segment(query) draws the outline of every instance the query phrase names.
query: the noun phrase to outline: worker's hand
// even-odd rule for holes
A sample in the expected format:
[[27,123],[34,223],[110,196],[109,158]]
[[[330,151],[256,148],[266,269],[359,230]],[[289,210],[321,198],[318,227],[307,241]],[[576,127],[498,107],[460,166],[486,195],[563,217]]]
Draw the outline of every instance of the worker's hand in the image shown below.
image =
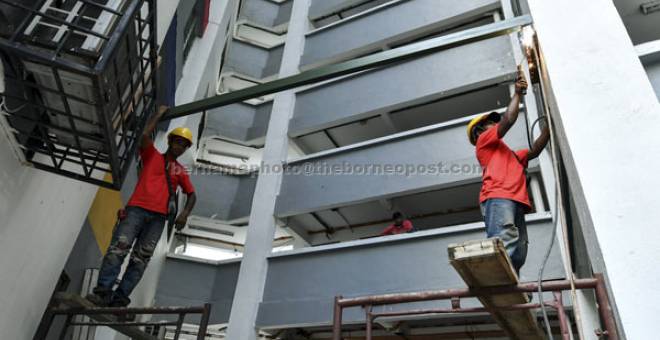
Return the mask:
[[528,85],[526,78],[522,70],[519,68],[518,70],[515,88],[516,93],[520,95],[524,95],[526,92]]
[[169,109],[169,107],[164,105],[162,105],[158,107],[157,115],[158,117],[162,117]]
[[175,227],[177,231],[181,231],[185,226],[186,225],[188,216],[184,214],[181,214],[176,218],[175,223]]

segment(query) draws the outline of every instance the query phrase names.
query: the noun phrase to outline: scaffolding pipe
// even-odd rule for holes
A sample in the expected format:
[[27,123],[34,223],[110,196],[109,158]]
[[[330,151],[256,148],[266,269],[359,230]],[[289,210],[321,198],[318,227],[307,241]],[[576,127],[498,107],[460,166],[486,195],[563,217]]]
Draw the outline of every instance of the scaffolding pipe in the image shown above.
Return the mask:
[[242,89],[174,107],[161,119],[168,120],[193,114],[207,110],[240,102],[251,99],[280,92],[358,72],[417,58],[437,52],[519,31],[522,27],[531,24],[532,20],[528,14],[514,18],[486,25],[407,45],[397,48],[340,63],[324,66],[287,77]]
[[[445,300],[449,299],[453,301],[465,297],[473,297],[504,294],[533,292],[538,290],[538,285],[535,281],[511,286],[496,287],[479,289],[472,289],[468,288],[393,294],[378,295],[352,298],[335,297],[333,324],[333,340],[341,340],[343,309],[349,307],[366,306],[367,340],[371,340],[372,322],[379,317],[384,317],[441,313],[466,313],[489,312],[487,308],[462,308],[456,303],[452,302],[452,308],[440,309],[427,309],[392,312],[372,313],[371,308],[375,305],[384,305],[435,300]],[[619,340],[610,303],[601,274],[596,274],[594,278],[580,279],[574,280],[575,289],[595,289],[598,309],[605,328],[604,334],[610,340]],[[555,292],[554,301],[543,303],[558,310],[560,324],[560,330],[564,339],[568,336],[569,321],[561,299],[561,292],[572,288],[569,280],[547,281],[541,284],[541,290]],[[540,304],[529,303],[499,307],[500,310],[514,310],[539,308]]]

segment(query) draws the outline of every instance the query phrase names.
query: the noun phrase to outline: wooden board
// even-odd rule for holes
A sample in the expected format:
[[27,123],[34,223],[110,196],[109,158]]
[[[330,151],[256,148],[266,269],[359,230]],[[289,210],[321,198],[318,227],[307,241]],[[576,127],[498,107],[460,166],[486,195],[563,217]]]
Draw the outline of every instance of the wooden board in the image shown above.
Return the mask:
[[[55,298],[60,303],[72,308],[96,308],[96,306],[89,301],[79,295],[68,293],[58,293]],[[134,340],[158,340],[157,338],[142,331],[138,327],[132,326],[107,326],[125,335]],[[89,318],[99,322],[110,322],[117,321],[116,316],[96,314],[98,315],[88,315]]]
[[[501,286],[509,286],[518,284],[518,278],[504,247],[500,239],[494,238],[490,239],[470,241],[459,244],[451,244],[448,248],[450,263],[470,288],[481,288]],[[497,306],[507,306],[515,304],[523,304],[528,302],[526,294],[522,293],[507,294],[478,297],[482,304],[487,308],[491,310],[491,314],[499,325],[512,339],[529,340],[541,340],[545,338],[538,325],[532,310],[506,311],[498,310]]]

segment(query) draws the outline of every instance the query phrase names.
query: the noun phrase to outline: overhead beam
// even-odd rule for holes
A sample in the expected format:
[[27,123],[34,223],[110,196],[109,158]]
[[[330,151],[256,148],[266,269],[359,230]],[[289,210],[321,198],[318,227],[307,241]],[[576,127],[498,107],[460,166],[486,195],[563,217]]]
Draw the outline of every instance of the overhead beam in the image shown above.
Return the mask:
[[165,116],[162,120],[168,120],[239,102],[258,97],[296,88],[307,85],[370,69],[389,65],[467,44],[508,34],[518,31],[524,26],[532,23],[531,16],[526,15],[427,40],[348,61],[336,64],[321,67],[244,89],[200,100],[174,107]]

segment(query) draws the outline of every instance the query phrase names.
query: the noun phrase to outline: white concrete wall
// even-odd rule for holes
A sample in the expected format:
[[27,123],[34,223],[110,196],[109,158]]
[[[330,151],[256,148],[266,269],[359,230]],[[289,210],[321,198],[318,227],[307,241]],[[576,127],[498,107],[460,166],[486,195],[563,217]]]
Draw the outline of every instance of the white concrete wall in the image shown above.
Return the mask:
[[[6,135],[0,136],[0,312],[0,339],[31,339],[35,331],[86,216],[97,189],[95,186],[72,180],[25,166],[19,163],[12,150]],[[0,78],[4,78],[4,72],[0,69]]]
[[157,34],[158,42],[161,43],[164,39],[177,8],[180,0],[158,0],[157,3],[158,22],[157,27]]
[[[657,133],[660,122],[660,105],[614,4],[609,0],[574,1],[570,0],[528,0],[547,72],[545,81],[552,86],[546,95],[552,110],[559,142],[580,223],[583,228],[593,270],[605,273],[610,295],[613,299],[622,337],[629,339],[651,339],[660,313],[660,290],[656,287],[660,277],[660,246],[660,230],[657,222],[660,218],[660,198],[657,194],[660,140]],[[583,20],[586,12],[590,20]],[[594,330],[584,329],[585,334]]]

